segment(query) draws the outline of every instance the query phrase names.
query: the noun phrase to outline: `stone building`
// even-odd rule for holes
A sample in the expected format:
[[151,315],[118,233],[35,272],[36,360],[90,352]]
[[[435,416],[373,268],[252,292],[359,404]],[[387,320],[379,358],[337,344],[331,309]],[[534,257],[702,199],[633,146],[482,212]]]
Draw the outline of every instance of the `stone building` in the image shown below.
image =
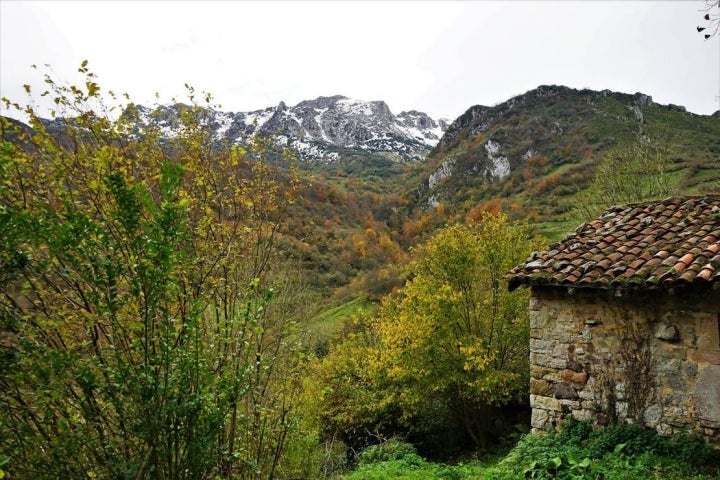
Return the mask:
[[568,416],[601,424],[616,421],[643,423],[666,435],[688,430],[703,434],[720,444],[720,197],[694,197],[611,208],[600,218],[582,225],[561,241],[532,256],[508,273],[509,289],[527,285],[531,289],[530,312],[530,342],[532,427],[539,430]]

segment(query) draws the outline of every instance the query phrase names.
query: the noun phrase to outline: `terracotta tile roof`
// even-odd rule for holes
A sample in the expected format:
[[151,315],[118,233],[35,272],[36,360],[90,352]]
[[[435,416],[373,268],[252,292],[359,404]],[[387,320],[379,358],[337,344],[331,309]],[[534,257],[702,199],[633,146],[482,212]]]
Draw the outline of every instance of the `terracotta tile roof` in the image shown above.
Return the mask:
[[535,253],[522,264],[507,273],[510,291],[521,285],[583,287],[606,289],[627,288],[642,289],[671,288],[694,285],[720,289],[720,197],[694,197],[690,198],[670,198],[660,202],[614,207],[607,211],[599,218],[580,226],[561,241],[550,245],[547,250]]

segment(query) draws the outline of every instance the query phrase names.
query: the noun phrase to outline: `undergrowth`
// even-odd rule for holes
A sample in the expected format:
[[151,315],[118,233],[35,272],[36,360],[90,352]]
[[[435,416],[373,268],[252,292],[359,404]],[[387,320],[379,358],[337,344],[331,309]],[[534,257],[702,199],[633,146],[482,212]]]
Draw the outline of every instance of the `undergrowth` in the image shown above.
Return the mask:
[[559,431],[534,434],[524,437],[507,457],[500,462],[488,477],[499,480],[521,478],[546,479],[588,479],[619,480],[645,478],[662,478],[667,480],[694,479],[720,479],[720,453],[701,439],[687,435],[682,435],[671,438],[660,437],[652,430],[634,424],[615,424],[602,429],[593,429],[589,424],[568,419]]
[[347,480],[430,480],[438,479],[449,480],[458,480],[479,478],[485,468],[477,463],[459,463],[452,465],[428,462],[417,454],[414,446],[396,439],[392,439],[382,444],[371,446],[360,455],[360,460],[357,469],[343,478]]
[[700,439],[686,434],[669,439],[657,436],[655,432],[637,425],[625,424],[612,425],[603,429],[595,429],[588,424],[570,419],[557,431],[535,433],[524,436],[506,457],[497,462],[487,464],[476,460],[450,465],[428,462],[417,454],[413,446],[395,439],[370,447],[361,454],[358,468],[341,478],[345,480],[387,480],[391,479],[436,480],[491,480],[546,479],[573,480],[577,479],[610,480],[660,479],[667,480],[703,480],[720,479],[720,452]]

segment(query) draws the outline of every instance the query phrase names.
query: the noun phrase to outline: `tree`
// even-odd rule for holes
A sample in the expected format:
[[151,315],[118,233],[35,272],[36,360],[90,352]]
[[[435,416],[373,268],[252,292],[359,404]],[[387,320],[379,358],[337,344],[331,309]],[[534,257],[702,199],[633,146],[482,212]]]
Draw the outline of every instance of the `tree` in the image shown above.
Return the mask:
[[4,142],[0,162],[0,280],[0,334],[0,450],[10,458],[6,471],[18,478],[131,478],[135,479],[232,478],[274,478],[287,437],[295,426],[291,404],[299,386],[301,360],[295,330],[298,323],[285,299],[278,300],[273,286],[281,286],[273,258],[274,238],[294,195],[294,183],[281,184],[264,160],[272,143],[258,138],[247,149],[216,144],[203,126],[203,109],[194,104],[181,113],[178,137],[169,140],[149,125],[137,133],[127,114],[114,121],[98,112],[100,89],[85,61],[79,70],[87,76],[84,87],[59,85],[47,76],[48,92],[62,115],[62,136],[54,135],[29,106],[25,111],[34,130],[22,145]]
[[704,39],[707,40],[717,35],[720,30],[720,7],[720,0],[706,0],[705,4],[703,20],[706,22],[705,26],[697,26],[697,30],[699,33],[704,32],[703,35]]
[[505,273],[530,253],[534,244],[526,228],[510,225],[503,214],[493,215],[486,213],[473,225],[452,225],[441,230],[425,245],[413,251],[414,260],[410,267],[410,278],[399,294],[385,297],[379,313],[368,325],[364,338],[372,340],[361,345],[345,343],[333,350],[324,363],[326,369],[344,367],[340,370],[326,370],[326,381],[332,393],[332,410],[339,413],[329,420],[330,425],[346,432],[356,426],[372,431],[367,425],[388,426],[394,414],[396,424],[413,433],[429,432],[452,425],[460,427],[476,446],[485,447],[499,407],[525,398],[529,379],[527,293],[508,292],[503,279]]
[[376,338],[365,322],[361,320],[361,331],[348,334],[344,339],[332,348],[331,353],[317,363],[317,374],[307,387],[307,390],[319,396],[319,408],[318,423],[327,443],[342,441],[349,449],[349,453],[358,453],[379,437],[391,434],[398,424],[394,407],[386,402],[384,391],[387,387],[384,381],[384,370],[378,367],[372,360],[379,352]]
[[670,175],[671,163],[671,147],[667,142],[643,132],[639,132],[632,143],[617,147],[609,152],[601,161],[596,170],[594,179],[590,187],[581,194],[580,215],[585,218],[594,218],[610,206],[633,203],[651,199],[668,197],[673,191],[672,179]]
[[427,413],[428,396],[438,398],[440,410],[448,409],[477,446],[485,447],[487,440],[486,435],[492,422],[493,409],[526,394],[527,379],[528,333],[526,296],[507,292],[503,280],[504,273],[530,254],[530,238],[526,230],[509,226],[506,216],[486,214],[473,226],[453,225],[442,230],[415,252],[416,259],[411,268],[412,276],[399,297],[386,302],[378,317],[377,332],[383,347],[381,361],[396,389],[397,398],[406,418],[415,421]]

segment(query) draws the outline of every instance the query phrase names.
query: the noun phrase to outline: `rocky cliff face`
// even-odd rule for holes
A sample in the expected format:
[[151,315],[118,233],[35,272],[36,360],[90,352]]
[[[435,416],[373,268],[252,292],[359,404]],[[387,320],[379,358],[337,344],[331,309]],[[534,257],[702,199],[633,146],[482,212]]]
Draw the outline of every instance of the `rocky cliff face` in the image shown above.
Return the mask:
[[[253,135],[274,136],[278,142],[292,148],[305,160],[336,161],[344,149],[371,153],[386,153],[399,160],[422,159],[439,141],[448,125],[447,121],[434,119],[424,113],[413,110],[394,115],[384,101],[365,102],[337,95],[304,101],[290,108],[282,101],[277,106],[256,111],[238,113],[203,110],[206,115],[205,121],[215,138],[241,144]],[[178,127],[180,114],[185,105],[178,104],[169,106],[160,106],[153,110],[141,106],[137,107],[137,121],[139,125],[155,124],[165,135],[172,136]]]

